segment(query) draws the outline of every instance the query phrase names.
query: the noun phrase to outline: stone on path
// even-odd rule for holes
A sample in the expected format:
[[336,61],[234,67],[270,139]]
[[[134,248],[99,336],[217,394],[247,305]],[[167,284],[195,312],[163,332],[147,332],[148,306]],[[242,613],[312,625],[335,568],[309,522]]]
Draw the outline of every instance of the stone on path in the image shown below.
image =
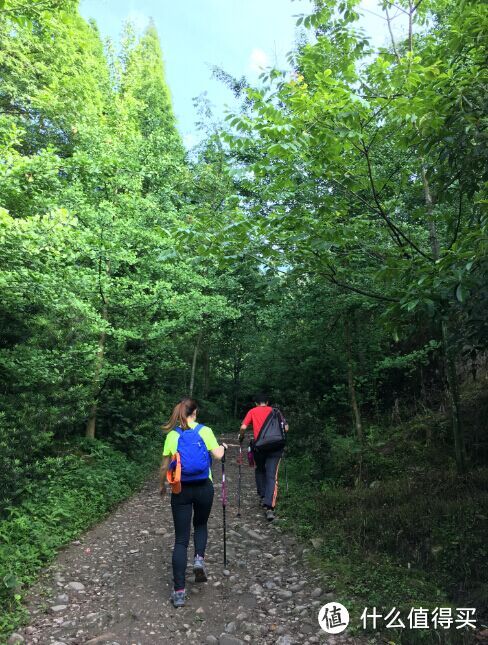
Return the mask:
[[276,642],[276,645],[293,645],[294,641],[294,640],[290,635],[286,634],[279,637]]
[[251,635],[257,638],[261,635],[262,631],[262,626],[253,624],[254,623],[248,623],[245,628],[246,631]]
[[55,614],[60,613],[66,610],[67,609],[67,605],[66,605],[60,604],[62,605],[57,605],[50,607],[50,612]]
[[279,590],[277,595],[284,599],[289,599],[293,597],[293,592],[288,590]]
[[115,633],[107,632],[85,642],[85,645],[97,645],[100,643],[106,643],[107,641],[111,641],[113,642],[116,637]]
[[69,582],[66,586],[66,588],[73,591],[78,592],[85,590],[85,585],[77,581]]
[[69,596],[66,594],[61,594],[56,597],[55,602],[56,605],[67,605],[69,602]]
[[[190,546],[187,586],[188,600],[185,607],[175,610],[169,601],[172,584],[171,561],[174,538],[169,499],[160,499],[156,474],[132,498],[121,504],[113,514],[85,533],[81,539],[60,552],[55,562],[29,591],[27,608],[31,617],[29,625],[12,635],[4,644],[49,645],[157,645],[166,643],[170,634],[174,643],[193,645],[308,645],[330,641],[339,645],[366,644],[364,638],[341,636],[325,641],[325,634],[318,630],[317,616],[320,606],[334,587],[302,558],[303,546],[265,520],[264,514],[256,509],[254,473],[251,469],[242,471],[242,520],[235,519],[236,503],[237,465],[229,458],[228,465],[229,495],[228,522],[228,546],[233,555],[226,566],[222,561],[222,514],[215,508],[209,519],[210,537],[207,549],[209,577],[208,583],[197,585],[193,583],[192,550]],[[310,553],[317,544],[307,543]]]
[[231,635],[224,633],[222,633],[219,638],[219,642],[218,640],[219,645],[243,645],[244,643],[245,642]]

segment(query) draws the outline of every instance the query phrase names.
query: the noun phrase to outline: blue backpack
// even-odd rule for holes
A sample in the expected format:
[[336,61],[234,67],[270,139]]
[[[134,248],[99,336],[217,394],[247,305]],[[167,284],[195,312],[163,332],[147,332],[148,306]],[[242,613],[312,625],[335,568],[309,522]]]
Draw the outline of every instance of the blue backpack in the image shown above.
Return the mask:
[[200,435],[200,430],[204,427],[203,424],[197,424],[194,429],[190,428],[183,430],[178,426],[175,430],[179,436],[177,450],[180,455],[181,467],[181,481],[186,482],[204,480],[208,478],[211,464],[211,460],[209,452],[204,441]]

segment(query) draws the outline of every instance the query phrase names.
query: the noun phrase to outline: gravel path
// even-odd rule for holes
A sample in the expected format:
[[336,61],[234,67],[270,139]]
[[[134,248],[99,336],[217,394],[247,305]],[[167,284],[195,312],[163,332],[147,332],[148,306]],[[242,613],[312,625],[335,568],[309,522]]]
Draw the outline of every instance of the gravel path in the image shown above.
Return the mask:
[[[303,547],[279,528],[279,521],[268,523],[258,505],[254,489],[254,471],[244,464],[242,468],[242,517],[237,519],[237,446],[230,446],[226,466],[229,503],[227,508],[228,568],[223,567],[220,464],[214,464],[215,498],[209,526],[209,544],[206,558],[210,576],[204,585],[193,585],[189,567],[187,585],[190,596],[185,607],[175,610],[170,603],[173,532],[169,497],[160,500],[156,476],[150,479],[140,492],[123,504],[106,520],[63,550],[31,591],[27,600],[32,622],[9,641],[46,645],[110,644],[115,645],[205,644],[236,645],[243,643],[289,645],[316,643],[357,643],[361,641],[343,635],[329,636],[322,631],[317,621],[319,607],[334,598],[317,573],[309,569],[303,560]],[[190,543],[189,562],[194,554]]]

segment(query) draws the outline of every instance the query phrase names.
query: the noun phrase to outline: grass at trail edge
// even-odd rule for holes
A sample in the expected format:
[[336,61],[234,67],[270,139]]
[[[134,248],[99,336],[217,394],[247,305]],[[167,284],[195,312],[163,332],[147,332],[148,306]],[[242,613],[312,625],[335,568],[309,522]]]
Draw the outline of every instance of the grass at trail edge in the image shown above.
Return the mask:
[[9,634],[29,617],[21,601],[26,588],[35,581],[42,568],[55,557],[59,549],[77,537],[85,530],[104,517],[116,505],[127,498],[143,484],[149,473],[157,467],[160,458],[162,442],[161,437],[147,440],[143,448],[138,449],[133,459],[109,445],[100,441],[87,442],[83,441],[66,447],[65,454],[53,457],[47,457],[33,465],[32,476],[26,485],[20,504],[7,509],[0,523],[0,643],[5,642]]
[[323,591],[334,593],[333,599],[345,605],[350,613],[349,632],[365,636],[360,617],[365,607],[375,607],[383,616],[396,606],[407,628],[384,630],[379,620],[377,642],[372,631],[366,634],[376,642],[413,645],[419,643],[465,644],[473,642],[473,634],[454,629],[408,629],[408,613],[413,606],[431,610],[437,607],[451,607],[455,618],[455,607],[476,607],[478,626],[486,624],[488,592],[487,547],[487,518],[484,509],[488,509],[488,468],[477,468],[463,478],[454,472],[420,466],[415,472],[393,473],[386,468],[382,476],[377,470],[373,488],[366,483],[357,487],[328,479],[313,478],[307,456],[299,456],[287,451],[288,493],[285,484],[284,469],[280,468],[280,522],[285,529],[293,532],[304,542],[306,559],[323,573]]

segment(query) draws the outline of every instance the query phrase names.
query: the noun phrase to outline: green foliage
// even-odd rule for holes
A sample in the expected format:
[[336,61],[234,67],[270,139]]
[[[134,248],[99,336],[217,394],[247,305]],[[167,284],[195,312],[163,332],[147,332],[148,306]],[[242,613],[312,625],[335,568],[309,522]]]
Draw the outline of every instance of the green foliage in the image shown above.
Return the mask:
[[24,480],[24,499],[19,505],[8,507],[4,518],[0,523],[0,601],[2,609],[0,621],[0,638],[7,635],[22,618],[21,600],[28,584],[34,580],[40,569],[56,555],[58,549],[80,534],[85,529],[100,519],[118,503],[131,494],[146,478],[149,472],[156,467],[159,454],[160,438],[153,437],[138,453],[137,460],[127,458],[124,454],[99,441],[81,442],[59,446],[60,454],[31,463],[28,481]]
[[[1,632],[5,633],[17,618],[23,591],[56,550],[103,515],[137,486],[161,453],[153,433],[168,415],[175,401],[188,391],[195,341],[217,353],[221,327],[236,319],[236,281],[225,278],[211,259],[200,259],[176,233],[184,219],[193,217],[198,208],[207,208],[207,195],[192,183],[198,171],[188,164],[176,127],[157,34],[153,24],[140,36],[128,25],[119,53],[109,44],[104,49],[97,28],[80,18],[75,2],[56,0],[28,2],[9,0],[0,4],[0,242],[2,249],[0,268],[1,306],[0,375],[3,383],[0,399],[0,515],[2,519],[0,557]],[[195,393],[207,394],[200,375],[205,370],[199,359]],[[210,417],[212,422],[223,419],[226,400]],[[215,187],[209,179],[208,196],[215,197]],[[76,443],[84,434],[92,438],[86,443]]]
[[[470,598],[482,598],[487,582],[477,575],[474,563],[487,561],[469,486],[479,504],[487,503],[481,490],[488,451],[480,391],[460,401],[459,382],[483,383],[488,336],[486,97],[486,5],[468,0],[432,0],[398,4],[407,36],[375,52],[358,27],[357,1],[318,0],[299,23],[311,31],[288,57],[293,72],[269,69],[254,88],[217,70],[243,105],[224,125],[215,123],[208,99],[197,103],[205,138],[191,156],[185,154],[176,126],[158,38],[152,23],[142,35],[127,25],[119,52],[109,43],[103,47],[96,25],[85,23],[71,0],[0,0],[0,289],[0,377],[0,513],[4,516],[3,598],[15,612],[19,581],[26,585],[55,550],[117,502],[102,465],[121,483],[119,495],[129,494],[140,475],[129,476],[130,465],[153,446],[153,433],[180,396],[191,391],[201,401],[200,417],[219,431],[235,431],[256,390],[265,390],[292,421],[290,473],[313,492],[304,499],[295,488],[288,503],[305,538],[328,526],[323,556],[354,601],[369,593],[375,598],[443,600],[460,580],[471,579]],[[83,513],[69,520],[75,484],[83,487]],[[474,471],[466,481],[451,474],[454,456],[461,472],[468,461]],[[64,449],[85,434],[92,441],[73,453]],[[429,485],[438,490],[430,513],[425,492]],[[30,531],[34,546],[15,551]],[[387,22],[390,3],[378,2]],[[469,530],[462,528],[464,506]]]
[[398,369],[408,373],[414,371],[419,365],[424,365],[428,364],[429,358],[429,353],[439,348],[439,343],[431,340],[425,347],[414,351],[408,354],[404,354],[396,356],[388,356],[378,363],[377,370],[380,372],[384,370]]
[[5,386],[1,393],[0,445],[2,449],[0,510],[23,495],[23,479],[35,459],[50,452],[58,440],[83,434],[110,437],[127,452],[143,446],[151,429],[162,421],[176,398],[188,391],[193,350],[196,338],[203,332],[205,342],[224,321],[235,319],[236,312],[227,299],[212,262],[187,257],[186,246],[177,242],[175,232],[182,218],[191,215],[192,177],[175,124],[157,34],[152,24],[140,37],[128,26],[120,53],[103,49],[96,27],[83,21],[71,3],[38,3],[31,6],[31,20],[15,21],[14,8],[23,9],[23,3],[7,3],[0,15],[0,153],[5,162],[0,166],[0,284],[4,293],[0,313],[3,334],[0,343],[0,373]]
[[[371,455],[365,458],[365,469],[370,471],[366,483],[354,486],[354,481],[344,481],[344,473],[353,473],[358,451],[354,441],[328,433],[331,449],[327,456],[327,467],[319,484],[313,462],[320,458],[315,451],[288,457],[289,493],[282,498],[287,517],[283,523],[307,541],[319,536],[324,538],[321,546],[308,550],[314,565],[322,569],[326,586],[352,610],[352,618],[357,626],[364,606],[390,610],[394,605],[406,615],[411,607],[455,606],[467,599],[481,614],[486,603],[486,569],[479,565],[488,558],[486,544],[487,516],[479,510],[488,508],[486,467],[474,471],[466,478],[461,478],[451,470],[433,469],[430,452],[424,449],[420,457],[412,440],[402,441],[402,434],[409,434],[411,427],[394,430],[394,448],[382,453],[383,443],[370,446]],[[464,638],[453,631],[446,642],[462,643]],[[409,632],[397,637],[413,643],[415,635]],[[423,634],[427,642],[435,642],[439,635]]]
[[[306,301],[311,287],[331,294],[335,301],[322,329],[342,312],[343,322],[354,311],[377,308],[372,320],[384,329],[378,340],[389,355],[377,367],[370,364],[364,384],[358,372],[357,351],[348,351],[348,396],[353,397],[351,380],[373,403],[381,386],[372,375],[396,363],[404,375],[419,373],[426,360],[417,353],[430,346],[434,361],[441,358],[434,348],[441,347],[449,388],[453,441],[459,471],[465,468],[464,442],[454,365],[464,345],[486,347],[486,148],[480,148],[486,126],[482,87],[486,81],[486,45],[480,41],[480,30],[488,24],[487,6],[468,1],[409,4],[399,9],[408,37],[375,52],[358,28],[355,4],[329,1],[316,3],[314,13],[299,20],[315,33],[292,57],[293,74],[274,70],[262,75],[260,87],[247,87],[247,99],[240,113],[228,115],[228,129],[221,134],[237,167],[235,178],[241,196],[240,213],[226,213],[212,249],[230,260],[244,255],[244,247],[272,271],[296,276],[300,294]],[[403,345],[399,352],[388,346],[388,336]],[[388,3],[378,3],[388,22]],[[363,340],[355,329],[354,342]],[[415,34],[417,22],[423,28]]]

